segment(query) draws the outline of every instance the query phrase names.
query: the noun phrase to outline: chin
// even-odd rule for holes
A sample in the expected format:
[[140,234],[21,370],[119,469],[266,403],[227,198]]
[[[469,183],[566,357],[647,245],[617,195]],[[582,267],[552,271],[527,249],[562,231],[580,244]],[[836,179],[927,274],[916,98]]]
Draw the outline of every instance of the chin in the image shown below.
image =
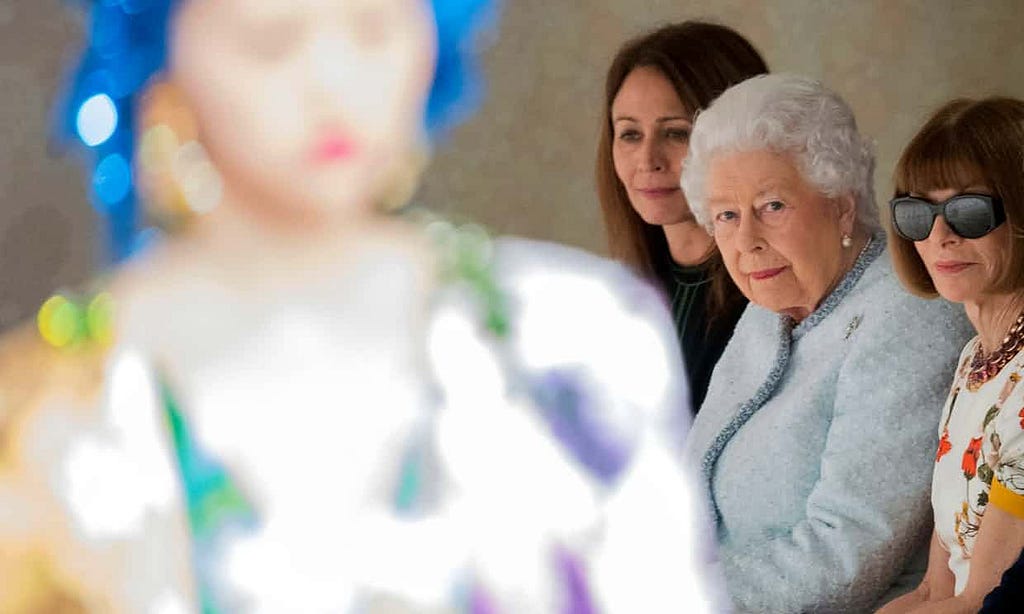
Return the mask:
[[630,196],[630,204],[636,213],[648,224],[661,226],[677,223],[684,220],[689,214],[685,201],[675,202],[680,199],[649,200],[640,196],[634,197]]
[[940,297],[952,303],[962,304],[974,300],[978,297],[978,293],[966,288],[935,287]]
[[781,313],[798,309],[801,302],[798,298],[778,295],[768,295],[762,294],[759,296],[756,295],[748,297],[751,302],[757,305],[775,313]]
[[648,211],[642,213],[638,212],[643,220],[648,224],[658,226],[667,226],[681,223],[695,219],[691,216],[673,211]]

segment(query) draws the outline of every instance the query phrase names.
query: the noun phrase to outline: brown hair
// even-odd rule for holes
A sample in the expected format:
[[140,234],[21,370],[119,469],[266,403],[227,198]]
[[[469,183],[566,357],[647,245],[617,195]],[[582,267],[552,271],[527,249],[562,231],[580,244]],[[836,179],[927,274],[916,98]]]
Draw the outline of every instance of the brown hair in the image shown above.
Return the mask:
[[[938,189],[965,189],[973,184],[984,184],[1002,199],[1012,239],[1008,248],[1008,259],[998,278],[996,291],[1011,292],[1024,288],[1024,204],[1024,101],[1005,97],[991,97],[981,100],[957,99],[947,103],[935,112],[906,147],[897,164],[894,177],[895,195],[919,194]],[[912,242],[896,235],[892,229],[890,215],[885,215],[894,268],[904,284],[911,292],[924,297],[938,296],[935,286]]]
[[[617,53],[606,75],[604,110],[596,163],[596,180],[610,252],[613,258],[622,261],[647,278],[665,280],[670,273],[671,257],[662,227],[645,223],[631,205],[624,186],[615,172],[612,149],[614,135],[611,114],[612,103],[627,76],[636,68],[645,67],[657,69],[670,81],[683,104],[691,114],[706,107],[727,88],[754,76],[768,72],[768,67],[751,43],[729,27],[704,22],[689,21],[666,26],[628,41]],[[719,252],[713,247],[709,262],[712,281],[708,310],[711,322],[729,303],[739,298],[739,293],[726,271]]]

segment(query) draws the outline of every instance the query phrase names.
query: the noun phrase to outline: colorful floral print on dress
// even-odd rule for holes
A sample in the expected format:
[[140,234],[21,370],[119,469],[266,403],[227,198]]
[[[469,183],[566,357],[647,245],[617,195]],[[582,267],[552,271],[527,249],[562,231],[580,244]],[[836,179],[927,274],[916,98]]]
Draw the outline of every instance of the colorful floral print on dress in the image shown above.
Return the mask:
[[965,385],[969,376],[969,359],[977,350],[977,339],[966,346],[941,417],[932,490],[932,501],[936,520],[936,533],[940,542],[949,553],[949,566],[956,580],[955,592],[959,594],[964,589],[970,569],[970,561],[979,527],[990,500],[990,490],[996,480],[1013,493],[1024,497],[1024,386],[1019,386],[1024,365],[1024,352],[1014,358],[1003,369],[973,391]]

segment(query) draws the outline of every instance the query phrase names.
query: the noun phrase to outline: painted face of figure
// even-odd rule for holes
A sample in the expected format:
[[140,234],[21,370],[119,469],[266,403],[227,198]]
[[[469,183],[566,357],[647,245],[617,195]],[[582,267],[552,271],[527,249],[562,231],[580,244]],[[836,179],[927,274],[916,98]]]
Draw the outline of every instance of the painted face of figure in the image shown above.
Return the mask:
[[[942,215],[936,217],[928,237],[922,241],[915,241],[914,245],[928,272],[938,293],[947,300],[958,303],[977,302],[993,292],[1007,259],[1011,237],[1009,224],[1003,224],[982,237],[974,239],[963,238],[951,230]],[[936,203],[941,203],[960,193],[993,194],[987,186],[975,185],[964,190],[950,189],[933,190],[923,194],[913,194]]]
[[228,195],[273,217],[320,219],[364,213],[422,133],[423,112],[433,74],[437,42],[429,4],[421,0],[189,0],[179,9],[172,31],[170,80],[179,86],[197,120],[200,138],[222,178]]
[[670,225],[693,219],[679,184],[682,161],[687,155],[692,113],[688,112],[670,82],[659,70],[649,67],[641,67],[633,70],[626,78],[612,104],[613,140],[612,152],[616,174],[624,186],[632,206],[646,223],[658,225]]
[[728,271],[740,290],[753,302],[776,312],[785,313],[799,320],[812,312],[845,272],[850,262],[841,243],[843,234],[852,235],[856,208],[852,197],[831,200],[806,181],[788,156],[761,150],[749,152],[723,153],[711,159],[708,177],[708,204],[713,222],[713,234]]

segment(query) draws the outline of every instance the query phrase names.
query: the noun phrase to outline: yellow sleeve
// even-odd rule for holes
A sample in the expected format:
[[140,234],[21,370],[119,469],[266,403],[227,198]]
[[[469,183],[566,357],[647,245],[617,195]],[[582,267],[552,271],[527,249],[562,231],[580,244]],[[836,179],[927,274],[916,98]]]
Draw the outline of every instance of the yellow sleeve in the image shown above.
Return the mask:
[[1011,490],[1005,486],[996,477],[992,483],[988,503],[1019,518],[1024,519],[1024,494],[1020,494]]

